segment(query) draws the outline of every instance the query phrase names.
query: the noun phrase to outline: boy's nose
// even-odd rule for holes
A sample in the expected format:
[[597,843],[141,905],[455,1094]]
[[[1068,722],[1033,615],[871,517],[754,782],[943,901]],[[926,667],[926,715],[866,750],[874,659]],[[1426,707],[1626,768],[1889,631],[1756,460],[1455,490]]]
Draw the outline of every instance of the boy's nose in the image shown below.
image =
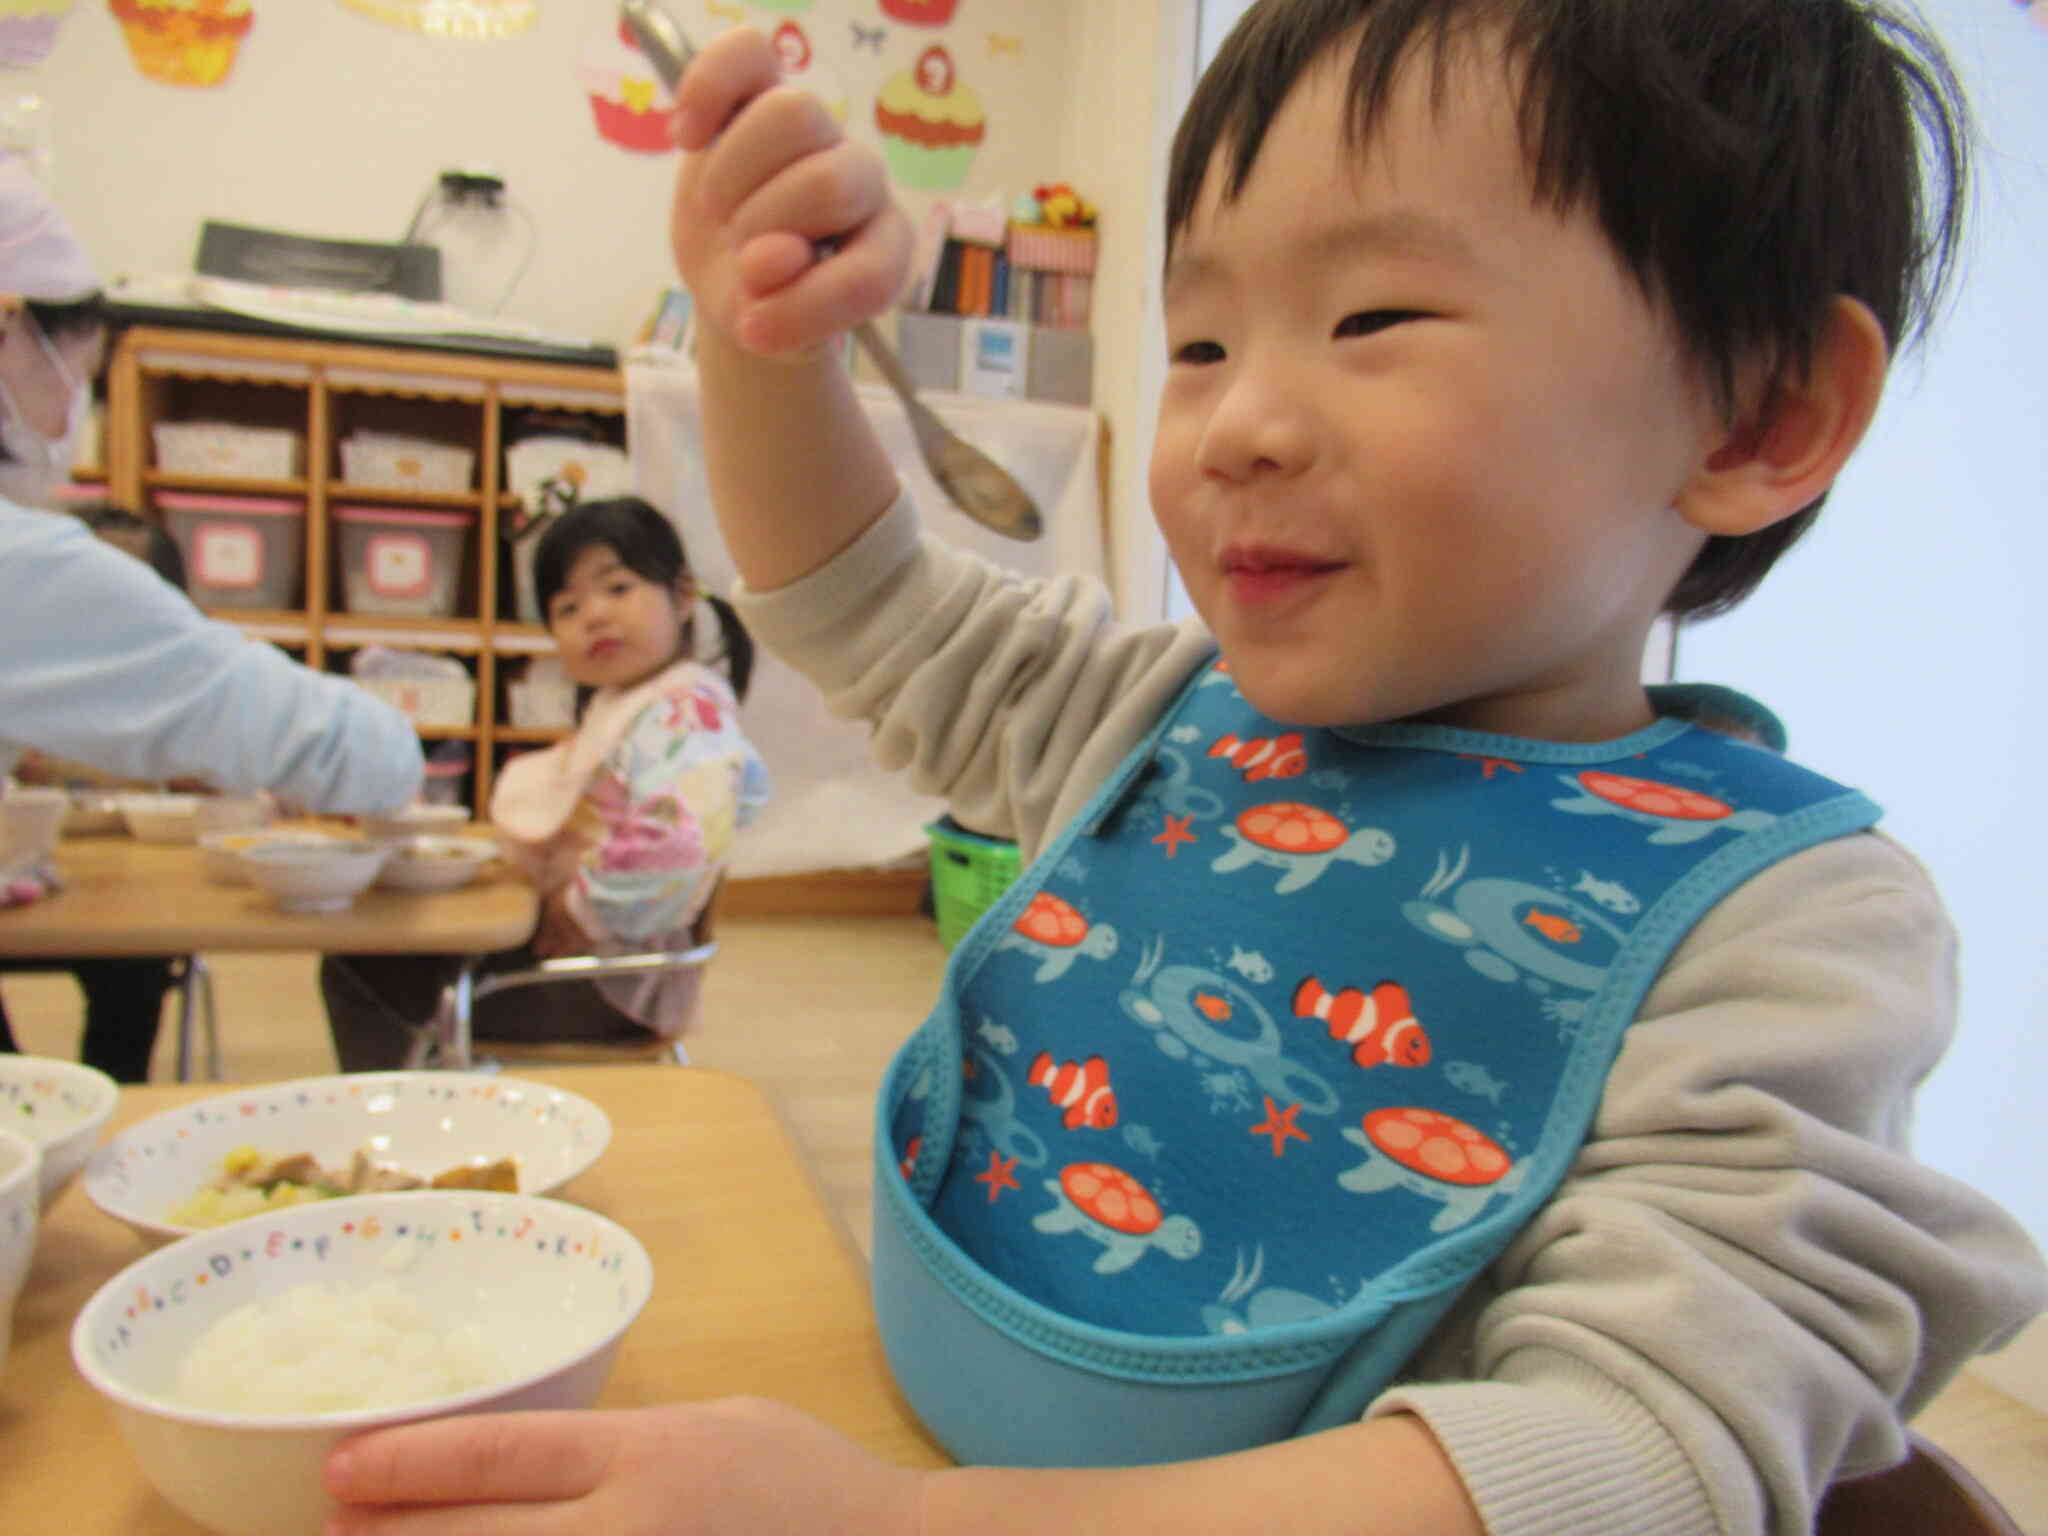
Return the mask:
[[1290,381],[1284,366],[1246,366],[1237,368],[1206,423],[1200,442],[1200,466],[1203,472],[1232,480],[1244,480],[1263,475],[1289,475],[1298,473],[1313,461],[1315,450],[1314,411]]

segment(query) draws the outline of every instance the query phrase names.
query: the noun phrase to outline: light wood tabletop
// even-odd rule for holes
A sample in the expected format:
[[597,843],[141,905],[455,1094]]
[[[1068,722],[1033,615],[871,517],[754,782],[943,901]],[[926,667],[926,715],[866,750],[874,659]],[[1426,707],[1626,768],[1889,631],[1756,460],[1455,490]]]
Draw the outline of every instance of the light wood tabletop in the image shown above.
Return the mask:
[[[886,1368],[859,1255],[823,1203],[784,1128],[760,1091],[745,1079],[696,1068],[644,1065],[537,1071],[520,1077],[571,1089],[605,1108],[614,1138],[596,1164],[558,1193],[629,1227],[654,1259],[653,1298],[626,1335],[599,1407],[621,1408],[742,1393],[775,1397],[823,1419],[882,1457],[915,1467],[947,1464],[896,1393]],[[63,1532],[70,1536],[194,1536],[200,1529],[154,1493],[131,1461],[108,1406],[74,1369],[68,1339],[73,1319],[99,1286],[148,1250],[128,1228],[99,1210],[76,1183],[46,1216],[15,1317],[12,1355],[0,1372],[0,1444],[7,1448],[0,1490],[0,1532]],[[126,1087],[110,1131],[161,1110],[227,1091],[217,1084]]]
[[497,863],[470,884],[452,891],[424,892],[371,887],[343,913],[287,914],[261,889],[211,880],[204,872],[201,850],[196,845],[147,843],[124,837],[64,839],[55,858],[64,888],[40,901],[0,911],[0,956],[175,955],[202,951],[311,950],[333,953],[415,953],[480,954],[513,947],[530,937],[538,920],[538,897],[530,885]]

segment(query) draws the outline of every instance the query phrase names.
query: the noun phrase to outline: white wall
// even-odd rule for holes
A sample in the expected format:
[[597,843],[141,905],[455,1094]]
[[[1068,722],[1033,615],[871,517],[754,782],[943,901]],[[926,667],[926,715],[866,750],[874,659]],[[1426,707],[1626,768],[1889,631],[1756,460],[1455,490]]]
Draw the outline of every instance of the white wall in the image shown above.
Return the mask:
[[[50,58],[34,72],[0,72],[0,86],[33,85],[49,101],[57,191],[107,275],[190,272],[201,220],[209,217],[330,237],[394,241],[440,169],[481,164],[495,168],[542,228],[538,251],[505,312],[554,331],[614,344],[628,340],[673,277],[664,231],[675,156],[624,152],[597,136],[577,68],[616,18],[616,0],[545,0],[531,29],[508,39],[448,42],[377,22],[334,0],[256,0],[254,27],[223,84],[202,90],[156,84],[137,73],[106,4],[77,4],[69,14]],[[845,103],[850,132],[872,139],[872,102],[878,86],[936,40],[954,54],[959,78],[983,99],[988,133],[959,195],[1020,194],[1037,182],[1088,179],[1059,159],[1059,130],[1076,117],[1070,86],[1079,46],[1070,40],[1073,0],[963,0],[951,25],[938,31],[888,22],[872,0],[819,0],[797,13],[723,0],[667,0],[700,42],[742,16],[768,30],[794,20],[814,39],[821,94]],[[872,50],[855,44],[854,22],[886,38]],[[927,193],[908,191],[904,202],[920,211]]]
[[1887,808],[1886,826],[1925,859],[1945,893],[1963,936],[1965,989],[1961,1036],[1923,1095],[1918,1142],[1924,1159],[1996,1195],[2048,1244],[2048,1122],[2038,1101],[2048,1078],[2048,847],[2041,797],[2047,766],[2048,607],[2037,593],[2048,566],[2048,334],[2041,254],[2048,249],[2048,32],[2013,7],[1970,0],[1921,0],[1951,50],[1980,117],[1983,174],[1974,238],[1959,300],[1925,355],[1896,372],[1870,439],[1844,476],[1815,530],[1743,607],[1682,637],[1680,674],[1753,689],[1785,718],[1796,756],[1862,786]]

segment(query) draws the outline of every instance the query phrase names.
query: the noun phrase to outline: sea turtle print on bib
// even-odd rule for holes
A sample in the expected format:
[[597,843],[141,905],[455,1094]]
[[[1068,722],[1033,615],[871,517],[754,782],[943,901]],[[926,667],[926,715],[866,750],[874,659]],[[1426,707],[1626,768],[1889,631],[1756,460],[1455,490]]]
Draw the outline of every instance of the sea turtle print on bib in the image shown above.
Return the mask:
[[1119,1371],[1180,1381],[1242,1374],[1264,1338],[1334,1358],[1398,1304],[1442,1308],[1554,1188],[1584,1135],[1622,1033],[1673,944],[1730,887],[1786,853],[1874,821],[1871,803],[1766,751],[1667,717],[1619,742],[1566,746],[1406,725],[1346,731],[1290,729],[1256,714],[1219,667],[1194,678],[1160,728],[955,950],[940,1007],[898,1060],[883,1124],[904,1197],[884,1203],[966,1304],[1032,1346],[1087,1354],[1114,1337]]

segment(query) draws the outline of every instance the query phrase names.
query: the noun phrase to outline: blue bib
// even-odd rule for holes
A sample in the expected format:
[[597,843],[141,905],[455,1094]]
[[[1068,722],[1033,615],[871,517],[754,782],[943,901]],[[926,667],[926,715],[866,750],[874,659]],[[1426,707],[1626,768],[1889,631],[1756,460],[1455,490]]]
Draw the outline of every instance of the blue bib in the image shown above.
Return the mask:
[[1154,733],[955,949],[937,1008],[891,1064],[877,1122],[876,1305],[893,1371],[918,1415],[962,1461],[1039,1465],[1137,1464],[1234,1450],[1352,1419],[1384,1388],[1470,1280],[1549,1197],[1580,1147],[1626,1027],[1675,944],[1731,888],[1788,853],[1874,823],[1875,805],[1771,752],[1669,717],[1616,743],[1556,744],[1405,725],[1348,731],[1288,729],[1253,712],[1220,665],[1202,668]]

